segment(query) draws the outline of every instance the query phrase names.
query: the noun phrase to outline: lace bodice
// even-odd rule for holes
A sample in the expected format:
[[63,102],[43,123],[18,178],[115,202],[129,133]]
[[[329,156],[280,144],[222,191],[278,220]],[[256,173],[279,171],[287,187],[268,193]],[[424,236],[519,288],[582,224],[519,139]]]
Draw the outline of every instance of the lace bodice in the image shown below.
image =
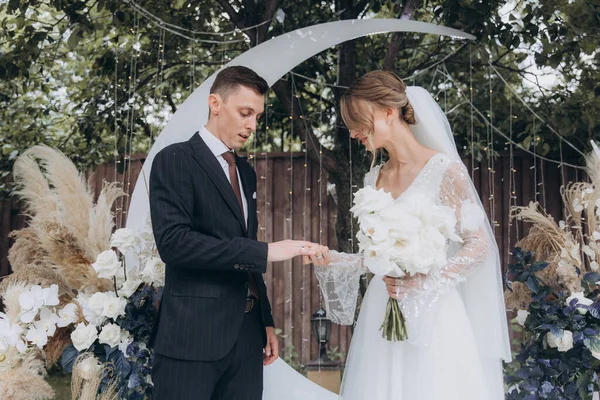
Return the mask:
[[[405,200],[410,196],[426,196],[437,204],[448,206],[454,210],[457,221],[456,229],[463,242],[449,247],[447,264],[441,269],[420,278],[419,284],[410,295],[413,300],[403,302],[406,312],[416,317],[423,312],[424,305],[431,307],[440,296],[452,289],[463,280],[486,259],[488,248],[488,240],[483,223],[485,215],[471,189],[469,174],[462,162],[453,159],[442,153],[438,153],[431,158],[417,175],[412,183],[395,201]],[[359,276],[366,271],[360,255],[333,252],[331,265],[324,267],[317,267],[316,271],[321,287],[330,319],[339,324],[349,324],[353,323]],[[376,166],[365,176],[364,184],[375,187],[381,166]]]

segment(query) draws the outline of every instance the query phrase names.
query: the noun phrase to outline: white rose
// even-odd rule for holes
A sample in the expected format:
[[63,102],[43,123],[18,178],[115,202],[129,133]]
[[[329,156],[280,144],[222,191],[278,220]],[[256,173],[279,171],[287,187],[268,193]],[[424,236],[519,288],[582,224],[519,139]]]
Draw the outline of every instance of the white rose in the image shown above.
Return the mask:
[[102,312],[104,308],[104,303],[107,296],[104,292],[98,292],[88,298],[86,295],[78,295],[77,300],[81,305],[82,307],[85,320],[92,324],[96,325],[100,325],[104,322],[104,317],[102,317]]
[[349,210],[357,217],[361,217],[362,215],[383,210],[394,203],[394,200],[391,194],[386,192],[381,189],[377,190],[370,186],[366,186],[366,187],[356,192],[354,202],[355,205]]
[[79,372],[80,376],[85,380],[91,380],[96,379],[101,368],[101,366],[98,361],[96,357],[91,356],[86,358],[82,361],[77,364],[76,368]]
[[571,331],[565,330],[564,329],[562,338],[555,335],[550,332],[547,333],[546,338],[548,345],[553,348],[557,348],[561,352],[565,352],[573,348],[573,335]]
[[100,343],[108,344],[111,348],[116,346],[120,343],[121,339],[121,328],[115,324],[109,323],[103,327],[99,336],[98,337]]
[[524,326],[526,320],[530,313],[528,311],[524,310],[518,310],[516,320],[519,325]]
[[576,306],[579,313],[583,315],[587,314],[588,310],[584,308],[577,307],[577,305],[581,304],[587,306],[593,304],[593,300],[586,298],[583,292],[576,292],[571,294],[571,296],[567,298],[566,303],[568,306],[572,300],[577,299],[577,301]]
[[89,299],[87,303],[88,307],[95,313],[101,315],[104,308],[104,304],[106,303],[107,299],[110,295],[106,293],[102,292],[95,292]]
[[137,278],[133,278],[129,277],[128,278],[119,289],[118,291],[119,295],[123,297],[128,298],[136,291],[143,281]]
[[143,280],[147,283],[153,283],[157,286],[164,286],[165,274],[165,264],[160,258],[156,257],[151,257],[147,262],[142,272],[142,276]]
[[92,265],[94,269],[97,273],[99,278],[111,279],[118,273],[121,268],[121,263],[118,259],[117,254],[112,250],[108,250],[103,252],[98,255],[96,261]]
[[71,334],[71,339],[74,346],[79,352],[86,350],[95,342],[98,337],[97,329],[96,326],[91,324],[86,326],[84,323],[79,323],[76,328]]
[[126,300],[120,297],[112,296],[108,296],[104,304],[104,307],[102,312],[102,316],[109,318],[116,319],[125,313],[125,308],[127,304]]
[[129,249],[133,248],[137,242],[137,238],[135,234],[130,230],[126,228],[122,228],[116,230],[111,237],[110,246],[118,248],[123,254]]

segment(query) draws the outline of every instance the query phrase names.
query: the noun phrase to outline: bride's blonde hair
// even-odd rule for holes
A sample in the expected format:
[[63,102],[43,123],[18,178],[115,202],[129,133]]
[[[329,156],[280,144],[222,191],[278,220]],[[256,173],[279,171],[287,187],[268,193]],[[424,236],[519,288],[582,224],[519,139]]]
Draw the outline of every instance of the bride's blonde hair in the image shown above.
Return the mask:
[[[340,102],[341,117],[349,130],[366,128],[367,141],[371,142],[371,136],[374,131],[374,108],[393,108],[398,110],[399,118],[411,126],[416,123],[413,109],[406,94],[406,84],[392,71],[370,71],[356,80],[343,95]],[[372,166],[376,161],[377,151],[371,145],[373,157]]]

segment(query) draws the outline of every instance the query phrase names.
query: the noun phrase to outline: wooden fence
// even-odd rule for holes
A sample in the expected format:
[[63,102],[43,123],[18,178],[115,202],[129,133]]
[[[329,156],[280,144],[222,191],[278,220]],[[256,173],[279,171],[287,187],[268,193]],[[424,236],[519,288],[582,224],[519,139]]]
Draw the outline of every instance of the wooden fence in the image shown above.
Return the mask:
[[[332,248],[338,248],[335,233],[336,204],[332,196],[327,194],[327,174],[323,171],[321,183],[318,164],[305,161],[303,153],[269,153],[253,159],[258,178],[257,196],[258,200],[259,240],[271,242],[286,239],[304,239],[325,244]],[[276,326],[282,329],[284,337],[281,345],[285,348],[293,345],[302,363],[306,363],[317,358],[318,349],[311,335],[310,320],[312,313],[318,309],[320,300],[318,284],[311,266],[302,266],[299,260],[275,263],[268,268],[265,276]],[[508,157],[502,156],[495,160],[494,173],[489,173],[487,161],[475,164],[474,181],[489,216],[491,208],[490,196],[494,198],[494,213],[493,218],[496,222],[495,232],[504,266],[509,262],[509,251],[517,240],[522,237],[527,227],[521,223],[509,225],[508,217],[510,205],[510,161]],[[537,168],[533,169],[533,159],[526,156],[518,155],[514,157],[516,203],[525,206],[538,194],[538,199],[556,219],[564,218],[560,199],[561,171],[566,182],[575,181],[581,177],[575,169],[564,167],[562,171],[554,164],[537,164]],[[0,203],[0,277],[10,272],[7,257],[7,252],[12,242],[8,237],[9,232],[26,226],[26,219],[19,215],[19,206],[14,200]],[[100,164],[90,176],[91,187],[98,193],[104,180],[122,182],[131,194],[144,159],[143,155],[133,158],[130,170],[124,176],[115,172],[115,163]],[[348,327],[334,325],[330,345],[346,353],[350,341],[351,333]],[[123,209],[119,221],[122,226],[126,215],[127,199],[116,207]],[[472,162],[465,158],[464,163],[470,167]]]

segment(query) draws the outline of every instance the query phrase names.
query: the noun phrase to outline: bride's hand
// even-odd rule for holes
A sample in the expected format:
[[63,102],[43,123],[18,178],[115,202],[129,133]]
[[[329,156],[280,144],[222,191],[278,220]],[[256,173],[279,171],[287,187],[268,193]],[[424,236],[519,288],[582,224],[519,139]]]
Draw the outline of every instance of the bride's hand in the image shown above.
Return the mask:
[[411,276],[406,276],[402,278],[391,277],[389,276],[384,276],[383,280],[385,281],[387,291],[390,297],[395,298],[393,299],[401,300],[422,289],[424,279],[425,275],[419,274]]
[[323,266],[331,264],[331,254],[329,248],[326,246],[319,246],[313,249],[317,250],[314,255],[309,256],[309,261],[305,263],[311,263],[316,266]]

